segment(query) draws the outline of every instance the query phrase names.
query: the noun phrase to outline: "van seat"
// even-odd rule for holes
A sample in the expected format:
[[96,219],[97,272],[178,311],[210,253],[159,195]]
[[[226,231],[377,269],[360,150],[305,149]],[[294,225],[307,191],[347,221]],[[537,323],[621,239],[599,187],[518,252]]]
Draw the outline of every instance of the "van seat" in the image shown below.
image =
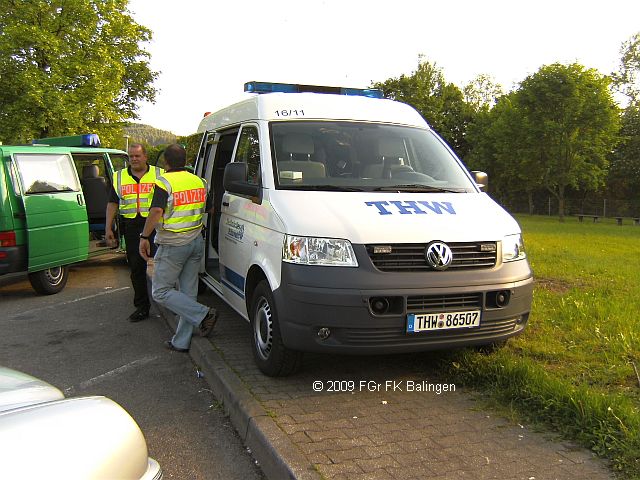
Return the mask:
[[309,161],[315,150],[313,139],[310,135],[306,134],[294,133],[296,134],[289,134],[285,135],[282,141],[282,150],[285,156],[282,160],[286,161],[303,160],[305,159]]
[[83,166],[82,173],[81,183],[87,209],[88,218],[90,223],[96,223],[99,219],[103,224],[106,214],[106,210],[108,195],[107,183],[105,178],[99,175],[99,165],[91,164]]
[[403,139],[394,137],[381,137],[378,141],[378,149],[379,161],[365,166],[361,175],[366,178],[382,178],[386,166],[389,171],[393,171],[394,167],[402,164],[402,159],[406,159],[406,152]]
[[282,142],[282,151],[283,155],[279,156],[277,164],[280,179],[286,183],[303,180],[306,178],[322,178],[326,177],[326,172],[325,165],[320,162],[310,160],[315,151],[313,138],[310,135],[301,133],[292,133],[284,136]]

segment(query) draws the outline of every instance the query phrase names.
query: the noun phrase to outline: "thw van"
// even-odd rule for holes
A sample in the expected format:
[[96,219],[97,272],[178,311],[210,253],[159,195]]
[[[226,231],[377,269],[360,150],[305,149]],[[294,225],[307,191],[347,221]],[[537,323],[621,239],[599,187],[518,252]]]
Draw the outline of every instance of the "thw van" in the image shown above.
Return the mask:
[[349,354],[371,354],[418,351],[495,343],[522,332],[528,322],[534,282],[517,222],[481,189],[487,178],[482,172],[469,173],[454,153],[411,106],[382,98],[379,91],[250,82],[244,86],[249,98],[203,118],[198,129],[203,138],[196,162],[196,172],[209,181],[214,193],[214,213],[207,218],[205,263],[201,280],[251,324],[254,358],[263,373],[274,376],[295,372],[304,351]]

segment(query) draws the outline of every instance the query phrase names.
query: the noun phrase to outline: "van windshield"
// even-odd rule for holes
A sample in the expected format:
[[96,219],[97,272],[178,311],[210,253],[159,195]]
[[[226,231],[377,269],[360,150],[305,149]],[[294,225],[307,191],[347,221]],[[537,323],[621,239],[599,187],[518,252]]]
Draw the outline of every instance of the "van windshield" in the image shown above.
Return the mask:
[[290,121],[286,122],[271,122],[270,127],[274,169],[276,173],[276,187],[280,189],[343,191],[355,191],[476,192],[475,187],[463,167],[436,134],[426,129],[360,122],[320,121]]

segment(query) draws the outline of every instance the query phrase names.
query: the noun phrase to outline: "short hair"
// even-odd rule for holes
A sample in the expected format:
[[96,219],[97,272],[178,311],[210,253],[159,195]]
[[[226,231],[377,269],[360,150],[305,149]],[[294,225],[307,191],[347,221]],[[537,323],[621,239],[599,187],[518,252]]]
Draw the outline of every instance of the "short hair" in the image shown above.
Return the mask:
[[185,148],[178,144],[171,144],[165,149],[164,154],[165,159],[166,163],[170,169],[176,169],[185,167],[186,163],[186,152]]
[[147,156],[147,152],[145,147],[143,144],[139,143],[134,143],[128,146],[129,149],[135,149],[140,148],[145,157]]

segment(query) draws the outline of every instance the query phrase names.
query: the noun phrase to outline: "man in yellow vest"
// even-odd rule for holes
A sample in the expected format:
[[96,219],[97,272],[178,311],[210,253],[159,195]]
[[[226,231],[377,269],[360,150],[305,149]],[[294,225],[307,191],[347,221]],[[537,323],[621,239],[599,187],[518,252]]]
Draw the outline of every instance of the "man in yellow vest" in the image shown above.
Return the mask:
[[113,186],[107,206],[106,217],[106,240],[108,245],[116,247],[116,241],[113,229],[113,224],[116,214],[120,214],[120,224],[125,238],[127,259],[130,269],[130,276],[134,292],[134,302],[135,310],[129,317],[130,322],[137,322],[148,318],[150,307],[149,293],[147,289],[146,262],[139,256],[139,236],[149,213],[149,209],[156,181],[164,171],[160,168],[148,165],[146,151],[143,145],[135,143],[129,147],[129,166],[114,173],[113,178]]
[[198,329],[201,336],[209,336],[217,320],[217,311],[197,302],[199,269],[204,253],[203,223],[202,218],[208,208],[209,197],[205,180],[185,170],[186,160],[186,149],[174,143],[165,149],[164,156],[168,170],[158,178],[151,203],[150,211],[140,238],[139,249],[141,257],[148,261],[151,254],[150,242],[153,229],[157,230],[155,241],[159,246],[154,258],[154,271],[152,281],[152,295],[154,300],[179,316],[178,326],[172,339],[164,343],[171,351],[188,352],[194,327]]

